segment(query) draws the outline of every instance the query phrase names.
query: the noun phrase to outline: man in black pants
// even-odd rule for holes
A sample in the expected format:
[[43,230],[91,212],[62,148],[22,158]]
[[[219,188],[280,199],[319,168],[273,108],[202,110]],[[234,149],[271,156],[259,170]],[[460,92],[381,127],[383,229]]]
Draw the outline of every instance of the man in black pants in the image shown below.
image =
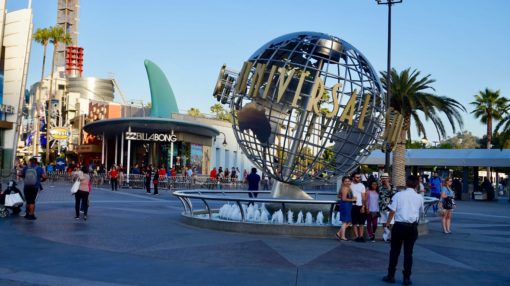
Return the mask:
[[[257,170],[256,168],[252,168],[251,172],[246,178],[246,180],[248,184],[248,189],[249,193],[248,194],[250,198],[257,198],[258,192],[257,192],[259,189],[259,184],[261,180],[260,176],[257,174]],[[256,192],[250,192],[253,191],[254,191]]]
[[409,176],[406,180],[406,189],[397,193],[393,196],[391,204],[389,205],[390,213],[385,227],[389,227],[392,219],[396,219],[391,231],[391,246],[389,263],[387,276],[383,277],[383,281],[390,283],[395,283],[395,276],[396,268],[402,245],[404,245],[404,258],[403,285],[412,285],[410,278],[413,260],[412,256],[414,244],[418,236],[418,220],[423,209],[423,197],[416,192],[416,189],[419,185],[418,177],[414,176]]

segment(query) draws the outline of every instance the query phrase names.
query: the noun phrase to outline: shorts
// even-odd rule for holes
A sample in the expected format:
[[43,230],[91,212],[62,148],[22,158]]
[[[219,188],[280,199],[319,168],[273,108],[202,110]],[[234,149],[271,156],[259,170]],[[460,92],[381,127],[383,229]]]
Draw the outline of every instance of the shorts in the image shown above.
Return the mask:
[[366,215],[365,213],[361,213],[361,210],[362,206],[353,205],[352,208],[352,224],[355,225],[364,225],[366,221]]
[[38,188],[36,187],[25,187],[24,190],[24,195],[26,202],[26,204],[35,204],[36,196],[37,198]]

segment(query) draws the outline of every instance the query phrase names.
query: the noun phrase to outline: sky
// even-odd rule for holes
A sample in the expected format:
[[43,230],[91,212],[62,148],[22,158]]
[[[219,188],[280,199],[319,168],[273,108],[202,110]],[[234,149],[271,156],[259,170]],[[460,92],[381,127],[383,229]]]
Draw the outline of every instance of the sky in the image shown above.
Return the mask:
[[[299,31],[311,31],[327,33],[341,38],[359,49],[377,71],[385,71],[387,63],[387,6],[377,4],[375,0],[324,0],[320,1],[288,0],[129,0],[87,0],[80,2],[80,13],[78,45],[84,47],[84,76],[106,78],[113,74],[126,98],[150,102],[150,93],[147,77],[143,63],[145,58],[152,60],[165,72],[175,94],[182,113],[194,106],[205,113],[210,113],[209,108],[216,103],[212,93],[221,65],[225,64],[232,69],[240,70],[243,64],[260,46],[281,35]],[[423,76],[430,74],[436,94],[453,98],[463,104],[468,111],[464,116],[464,128],[480,138],[486,133],[486,127],[469,113],[473,108],[469,103],[479,91],[489,88],[500,91],[501,95],[510,97],[510,0],[481,1],[477,0],[405,0],[392,8],[392,67],[400,71],[409,67],[420,71]],[[55,25],[57,0],[33,0],[34,30]],[[32,46],[28,83],[33,84],[39,79],[42,62],[42,47],[34,42]],[[28,0],[8,0],[7,9],[11,11],[27,6]],[[432,125],[427,124],[429,142],[437,141],[438,137]],[[416,132],[412,130],[412,139],[418,139]],[[448,135],[453,136],[452,129],[447,128]]]

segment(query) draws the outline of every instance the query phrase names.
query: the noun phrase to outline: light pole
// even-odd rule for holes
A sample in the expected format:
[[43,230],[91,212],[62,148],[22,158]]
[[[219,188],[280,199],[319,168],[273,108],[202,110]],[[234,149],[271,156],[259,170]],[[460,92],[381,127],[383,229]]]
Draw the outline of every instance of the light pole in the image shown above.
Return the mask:
[[[224,137],[224,141],[222,143],[223,147],[225,148],[228,144],[226,140],[226,136],[225,133],[224,133],[220,131],[220,134],[223,134]],[[216,138],[215,136],[215,140],[216,142]]]
[[427,138],[425,137],[424,136],[421,140],[421,142],[423,146],[424,150],[426,146],[429,142]]
[[[390,120],[390,111],[391,89],[391,8],[393,4],[402,3],[403,0],[376,0],[378,5],[388,5],[388,40],[387,59],[387,63],[386,86],[386,92],[387,112],[385,126],[386,130],[389,130]],[[386,140],[385,145],[385,172],[390,172],[389,168],[390,164],[390,145],[387,138]]]

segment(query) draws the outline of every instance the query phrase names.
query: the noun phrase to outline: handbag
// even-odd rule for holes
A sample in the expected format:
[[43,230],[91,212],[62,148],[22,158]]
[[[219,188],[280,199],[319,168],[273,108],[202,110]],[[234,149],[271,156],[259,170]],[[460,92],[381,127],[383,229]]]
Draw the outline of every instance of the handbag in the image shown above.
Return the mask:
[[78,178],[73,184],[70,190],[71,192],[71,194],[75,194],[78,190],[80,185],[80,181]]
[[453,198],[451,197],[445,197],[443,200],[442,204],[444,209],[453,209],[454,201],[453,203]]
[[7,207],[18,207],[22,205],[23,205],[24,200],[23,199],[19,193],[13,193],[5,196],[5,204],[3,204]]

